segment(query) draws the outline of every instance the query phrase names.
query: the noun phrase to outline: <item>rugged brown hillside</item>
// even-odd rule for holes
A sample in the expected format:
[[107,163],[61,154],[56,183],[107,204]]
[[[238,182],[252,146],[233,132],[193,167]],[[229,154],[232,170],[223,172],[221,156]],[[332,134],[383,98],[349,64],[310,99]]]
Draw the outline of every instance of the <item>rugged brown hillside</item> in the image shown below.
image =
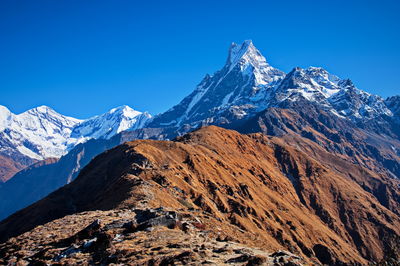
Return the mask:
[[16,211],[26,207],[35,202],[43,198],[57,189],[69,183],[76,178],[82,168],[88,164],[94,157],[103,152],[127,141],[139,138],[146,138],[150,137],[163,136],[161,130],[143,129],[138,130],[123,132],[108,140],[101,139],[95,140],[90,140],[85,143],[80,144],[76,146],[67,154],[52,163],[48,163],[41,165],[33,165],[33,167],[28,167],[14,175],[11,180],[3,184],[0,183],[0,220],[2,220]]
[[24,168],[24,166],[12,160],[12,159],[5,156],[0,155],[0,182],[4,182],[8,180],[10,178],[16,173],[20,170]]
[[[0,224],[0,235],[3,240],[30,230],[35,226],[68,215],[85,211],[137,208],[156,208],[162,206],[174,209],[201,210],[228,227],[233,225],[232,236],[235,231],[246,232],[251,235],[242,234],[234,240],[244,242],[248,245],[272,252],[283,249],[299,255],[309,262],[318,261],[329,264],[352,263],[365,264],[369,261],[379,261],[392,252],[400,235],[400,217],[389,209],[399,205],[399,183],[350,162],[343,157],[333,155],[311,141],[298,141],[294,135],[282,138],[268,137],[260,133],[247,135],[212,126],[198,130],[172,141],[138,140],[121,145],[96,157],[80,174],[76,180],[40,201],[11,216]],[[382,186],[381,197],[386,197],[386,208],[370,188]],[[10,252],[9,244],[16,241],[12,239],[0,247],[3,253]],[[26,246],[15,244],[18,249],[30,249]]]
[[[383,122],[379,124],[379,120],[373,120],[362,125],[358,125],[348,120],[340,118],[328,111],[322,109],[316,105],[305,101],[297,102],[283,102],[280,108],[271,107],[259,113],[254,117],[248,120],[243,124],[234,128],[243,133],[254,133],[261,132],[265,134],[282,137],[287,135],[310,140],[331,153],[359,165],[392,178],[400,178],[400,141],[399,136],[395,134],[396,130],[390,128]],[[378,123],[377,127],[381,126],[380,130],[376,130],[368,127],[374,121]]]
[[0,153],[0,183],[8,181],[11,178],[18,172],[33,163],[37,161],[36,160],[30,159],[22,160],[18,160],[18,158],[12,158],[6,155],[1,155]]

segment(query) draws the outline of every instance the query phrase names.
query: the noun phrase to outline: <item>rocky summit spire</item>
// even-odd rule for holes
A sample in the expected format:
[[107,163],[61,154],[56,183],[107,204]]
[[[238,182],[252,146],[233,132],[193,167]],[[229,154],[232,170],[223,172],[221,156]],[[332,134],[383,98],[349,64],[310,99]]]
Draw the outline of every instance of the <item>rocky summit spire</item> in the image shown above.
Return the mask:
[[246,40],[241,44],[232,43],[230,48],[228,57],[227,61],[227,65],[228,65],[232,68],[238,64],[244,65],[249,64],[256,68],[265,66],[269,66],[265,58],[255,46],[251,40]]
[[178,104],[166,112],[154,118],[150,125],[151,127],[170,126],[174,126],[179,127],[183,125],[188,125],[195,127],[207,123],[215,123],[214,119],[224,120],[228,120],[221,114],[226,112],[226,116],[245,117],[250,113],[259,111],[265,108],[265,101],[267,92],[271,86],[283,78],[285,73],[270,66],[267,62],[265,58],[249,39],[241,44],[232,43],[225,66],[211,76],[206,76],[193,92],[185,98]]
[[254,76],[255,85],[265,85],[271,82],[281,78],[285,75],[283,72],[270,66],[260,51],[256,48],[251,40],[246,40],[241,44],[232,43],[229,52],[227,61],[225,67],[230,71],[236,69],[246,75],[250,75]]

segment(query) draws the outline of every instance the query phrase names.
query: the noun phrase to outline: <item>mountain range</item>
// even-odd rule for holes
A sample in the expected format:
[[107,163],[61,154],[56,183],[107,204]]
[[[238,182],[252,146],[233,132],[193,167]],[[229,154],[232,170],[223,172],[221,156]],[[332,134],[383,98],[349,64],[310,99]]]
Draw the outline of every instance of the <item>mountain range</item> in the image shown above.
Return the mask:
[[[39,107],[16,116],[2,106],[0,110],[0,154],[3,183],[0,187],[0,219],[10,216],[0,223],[1,241],[31,230],[36,226],[64,217],[75,220],[78,212],[87,211],[102,216],[96,210],[108,211],[116,209],[169,207],[174,209],[188,207],[207,212],[213,217],[234,225],[245,232],[256,232],[275,249],[284,249],[301,255],[305,262],[337,265],[376,262],[386,258],[400,243],[399,221],[400,209],[400,96],[393,96],[386,99],[361,90],[349,79],[342,79],[319,67],[295,68],[288,73],[273,68],[250,40],[240,44],[231,44],[225,65],[212,75],[206,75],[193,92],[166,112],[153,116],[123,106],[87,120],[80,120],[64,116],[47,107]],[[251,245],[260,245],[253,237],[242,236]],[[125,144],[136,139],[154,139]],[[325,243],[322,248],[317,242]]]
[[[23,166],[27,166],[37,161],[52,158],[58,158],[64,155],[78,144],[83,143],[90,139],[108,139],[122,131],[140,128],[152,117],[147,113],[142,113],[134,110],[128,106],[123,106],[115,108],[104,114],[84,120],[80,120],[62,115],[47,106],[41,106],[17,115],[10,112],[6,107],[0,106],[0,155],[15,164]],[[5,181],[15,173],[12,168],[9,171],[5,170],[0,177],[1,180]],[[19,170],[24,167],[15,167]],[[1,166],[5,168],[5,164]]]
[[[277,137],[256,133],[245,135],[234,131],[212,126],[202,128],[171,141],[138,140],[120,145],[99,155],[86,166],[75,180],[32,205],[12,215],[0,223],[0,242],[11,236],[18,236],[0,245],[0,256],[5,263],[16,256],[22,262],[28,259],[33,263],[53,263],[59,260],[62,264],[99,263],[131,263],[135,265],[164,264],[160,261],[169,261],[174,264],[194,264],[198,263],[225,264],[243,265],[247,260],[249,265],[260,265],[270,259],[270,265],[302,265],[306,264],[347,265],[365,265],[369,262],[378,262],[387,256],[396,256],[400,232],[399,202],[400,188],[397,180],[352,163],[349,156],[338,157],[316,143],[293,134]],[[283,252],[283,258],[274,262],[275,252]],[[264,255],[254,247],[271,251]],[[92,241],[95,249],[86,248]]]
[[[255,47],[251,41],[246,41],[240,45],[233,43],[230,49],[227,61],[224,67],[211,76],[207,75],[192,93],[171,109],[155,117],[148,126],[153,127],[186,127],[195,128],[203,124],[230,124],[248,118],[269,107],[279,106],[283,102],[289,101],[293,102],[303,100],[317,104],[326,111],[332,112],[336,116],[358,122],[363,122],[380,117],[392,117],[396,115],[390,109],[396,103],[388,104],[379,96],[370,94],[359,89],[348,79],[341,79],[321,68],[311,67],[304,69],[297,67],[287,74],[269,65],[267,61]],[[392,98],[393,102],[398,102],[398,98]]]

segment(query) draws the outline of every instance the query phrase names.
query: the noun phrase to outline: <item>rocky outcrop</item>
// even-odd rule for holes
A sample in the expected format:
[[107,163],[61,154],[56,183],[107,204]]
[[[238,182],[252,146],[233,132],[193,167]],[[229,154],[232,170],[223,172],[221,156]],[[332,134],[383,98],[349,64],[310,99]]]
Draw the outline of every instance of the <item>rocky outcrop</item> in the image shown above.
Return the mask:
[[[159,209],[129,209],[106,211],[92,211],[68,216],[41,226],[29,232],[0,245],[0,264],[48,264],[75,265],[84,263],[95,264],[164,265],[192,265],[207,264],[220,265],[224,264],[237,265],[301,265],[305,263],[304,259],[287,251],[281,251],[270,253],[240,242],[247,238],[246,233],[240,233],[233,237],[227,235],[228,232],[235,230],[234,226],[225,223],[207,215],[198,210],[182,211]],[[153,220],[175,214],[174,225],[155,222]],[[131,230],[130,224],[140,224],[141,223],[153,224],[144,230]]]

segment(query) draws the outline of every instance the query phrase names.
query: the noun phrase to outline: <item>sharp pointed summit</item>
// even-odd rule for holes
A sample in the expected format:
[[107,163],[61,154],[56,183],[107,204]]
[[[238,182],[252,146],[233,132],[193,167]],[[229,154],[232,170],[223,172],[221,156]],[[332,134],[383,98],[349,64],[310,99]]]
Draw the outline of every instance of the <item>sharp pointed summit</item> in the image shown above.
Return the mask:
[[[200,83],[193,92],[172,108],[154,118],[148,126],[155,128],[162,127],[179,128],[178,132],[186,132],[203,125],[215,124],[222,125],[231,124],[250,117],[266,108],[276,106],[285,106],[286,102],[293,102],[304,100],[316,104],[342,118],[347,118],[352,120],[363,119],[370,119],[380,115],[393,115],[385,106],[383,100],[378,96],[373,96],[355,87],[351,82],[343,80],[320,67],[309,67],[305,69],[297,67],[287,74],[271,66],[250,39],[240,44],[232,43],[230,47],[226,63],[222,69],[216,72],[211,76],[207,75]],[[352,111],[345,110],[337,104],[340,99],[349,97],[341,97],[349,85],[353,87],[354,95],[358,100],[350,104]],[[362,111],[353,111],[358,109]]]
[[229,64],[234,65],[240,62],[241,61],[250,60],[248,61],[253,61],[254,59],[258,59],[261,61],[266,63],[266,59],[265,59],[254,45],[252,41],[250,40],[246,40],[241,44],[237,44],[233,42],[229,50],[228,61]]
[[274,68],[269,65],[266,59],[257,48],[256,48],[251,40],[247,40],[240,44],[232,43],[230,48],[228,57],[226,66],[227,65],[230,71],[236,67],[244,74],[253,76],[257,85],[265,85],[271,82],[281,78],[284,73],[281,71]]
[[249,39],[240,44],[232,43],[229,50],[227,62],[223,68],[211,76],[206,76],[193,92],[178,104],[166,112],[154,118],[150,126],[155,127],[163,127],[167,126],[176,127],[187,125],[191,128],[195,128],[203,124],[215,123],[218,121],[222,123],[237,119],[241,119],[266,107],[264,101],[271,87],[285,76],[284,72],[274,68],[268,64],[265,58]]

